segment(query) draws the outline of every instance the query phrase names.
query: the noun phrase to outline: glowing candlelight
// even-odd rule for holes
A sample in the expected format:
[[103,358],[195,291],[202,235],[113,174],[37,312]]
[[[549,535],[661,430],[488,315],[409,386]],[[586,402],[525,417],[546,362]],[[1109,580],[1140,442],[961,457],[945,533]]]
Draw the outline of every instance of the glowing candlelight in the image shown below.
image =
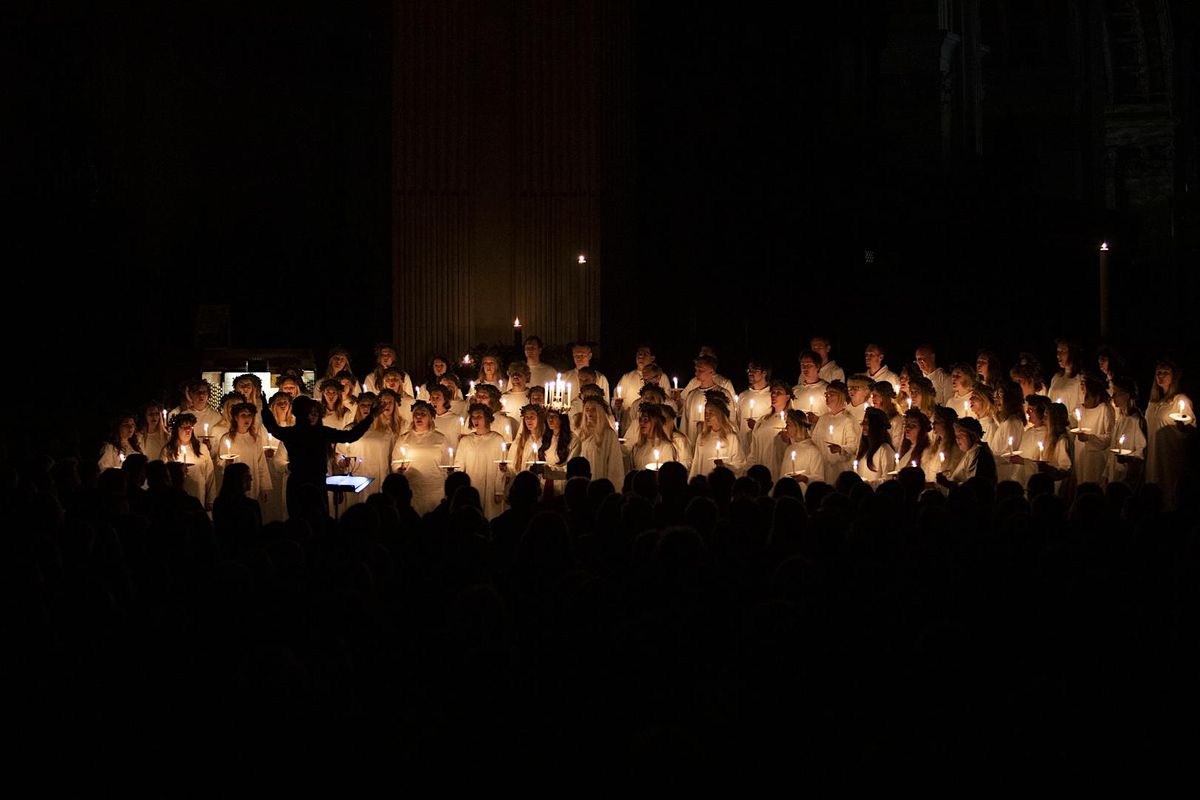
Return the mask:
[[1118,443],[1119,449],[1123,449],[1123,446],[1126,439],[1126,435],[1121,435],[1119,438]]
[[1106,241],[1101,243],[1100,249],[1102,252],[1106,252],[1110,250],[1109,245]]
[[469,354],[465,354],[463,358],[462,363],[464,365],[470,365],[471,362]]
[[616,389],[616,397],[619,399],[623,398],[622,397],[622,388],[623,387],[619,386]]
[[1014,437],[1009,435],[1008,440],[1008,448],[1010,453],[1013,452]]
[[469,394],[473,394],[475,389],[476,382],[474,380],[470,380],[472,381],[469,381]]
[[673,388],[678,391],[678,377],[674,375],[672,379],[673,383]]
[[832,424],[828,426],[828,433],[830,438],[832,438],[834,434],[834,424],[833,426]]
[[208,438],[209,432],[209,423],[204,423],[203,433],[204,437]]
[[656,466],[656,470],[660,465],[660,449],[654,449],[653,452],[654,459]]
[[946,459],[946,455],[944,451],[939,451],[939,458],[940,462],[944,465]]
[[454,449],[453,447],[449,447],[447,448],[448,452],[448,456],[451,461],[453,460],[454,453]]
[[969,415],[970,410],[969,405],[969,401],[963,401],[963,415],[965,416]]
[[810,394],[809,397],[809,405],[810,407],[809,410],[811,414],[814,410],[815,402],[814,395]]
[[126,458],[125,454],[122,452],[118,454],[119,458],[119,462],[123,464]]
[[402,446],[401,449],[402,460],[407,460],[407,448],[404,446]]
[[791,450],[792,473],[795,474],[796,472],[796,450]]
[[465,424],[465,418],[462,416],[459,417],[460,428],[464,426]]
[[521,322],[520,324],[519,318],[514,318],[513,328],[520,328],[521,326]]
[[854,458],[853,463],[853,470],[858,473],[859,467],[859,460]]
[[1185,401],[1182,399],[1180,399],[1178,404],[1179,406],[1179,412],[1180,416],[1185,416]]
[[753,416],[754,409],[755,403],[755,399],[751,398],[749,402],[749,405],[750,415]]
[[896,467],[898,471],[899,470],[899,466],[901,459],[900,453],[896,453],[895,456]]
[[1081,409],[1077,407],[1074,412],[1077,423],[1081,423],[1082,414]]
[[539,442],[531,442],[531,452],[533,456],[533,460],[537,461],[537,456],[539,448]]
[[1063,401],[1064,400],[1060,397],[1059,397],[1055,399],[1055,402],[1061,404]]
[[911,397],[909,397],[905,399],[907,403],[907,407],[910,411],[912,408],[912,404],[913,402]]
[[587,262],[586,256],[583,253],[578,256],[578,264],[585,265]]
[[1042,460],[1044,452],[1044,441],[1038,441],[1037,446],[1039,451],[1039,455],[1038,460]]
[[894,391],[894,392],[897,396],[900,392],[900,386],[897,382],[892,384]]
[[735,393],[733,398],[736,405],[739,401],[739,394]]
[[916,468],[918,465],[916,460],[912,460],[910,464],[911,467]]

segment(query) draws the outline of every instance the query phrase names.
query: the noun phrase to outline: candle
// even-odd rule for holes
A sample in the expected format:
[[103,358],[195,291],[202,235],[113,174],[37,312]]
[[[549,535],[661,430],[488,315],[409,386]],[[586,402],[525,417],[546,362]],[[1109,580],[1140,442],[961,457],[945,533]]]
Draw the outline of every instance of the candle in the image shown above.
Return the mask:
[[910,462],[910,466],[914,468],[918,467],[916,459]]
[[476,382],[474,380],[470,380],[472,381],[469,381],[469,394],[473,394],[475,389]]
[[404,446],[402,446],[401,449],[402,460],[407,460],[407,448]]
[[448,456],[451,461],[453,461],[454,451],[453,447],[448,447]]
[[1082,415],[1081,408],[1077,407],[1074,412],[1077,423],[1081,423],[1081,419]]
[[504,379],[500,379],[499,382],[499,387],[503,392],[505,382]]
[[1044,451],[1044,441],[1038,441],[1037,446],[1039,451],[1039,455],[1038,460],[1042,460],[1043,455]]
[[205,438],[209,437],[208,436],[209,428],[209,423],[204,423],[203,433]]
[[895,455],[896,469],[899,470],[899,465],[901,458],[900,454],[896,453]]
[[1059,397],[1055,399],[1056,404],[1057,403],[1060,403],[1060,405],[1063,401],[1061,397]]
[[834,433],[834,424],[833,426],[832,424],[828,426],[828,433],[830,438],[832,438]]
[[810,394],[809,397],[809,403],[810,408],[809,410],[811,414],[814,410],[815,401],[814,399],[814,395]]
[[623,387],[619,386],[616,389],[616,396],[618,399],[622,398],[622,388]]
[[722,459],[722,452],[721,454],[722,446],[722,442],[719,438],[716,444],[716,454],[714,460],[718,461]]
[[795,474],[796,472],[796,450],[791,450],[792,473]]
[[853,470],[858,473],[859,465],[859,460],[854,458],[853,463]]
[[464,426],[465,424],[465,418],[461,416],[459,417],[460,427],[460,428]]
[[1182,399],[1180,399],[1178,404],[1179,406],[1179,412],[1180,416],[1185,416],[1185,401]]
[[231,447],[231,441],[229,438],[225,438],[223,443],[226,453]]
[[469,354],[465,354],[462,361],[463,365],[470,365],[471,362]]
[[1014,437],[1010,436],[1008,438],[1008,448],[1010,453],[1014,452],[1013,451]]
[[119,462],[123,464],[126,458],[125,454],[122,452],[118,454],[119,456]]
[[907,407],[910,411],[912,408],[912,402],[913,402],[911,397],[907,398],[906,397]]
[[969,401],[963,401],[963,415],[968,417],[970,410],[969,405]]
[[539,447],[539,442],[531,442],[531,452],[534,461],[536,461]]
[[1126,439],[1126,435],[1121,435],[1119,438],[1118,443],[1120,449],[1123,445]]
[[755,403],[755,399],[751,398],[749,402],[749,405],[750,415],[753,416],[754,409]]
[[656,466],[656,470],[660,465],[660,449],[654,449],[653,454]]
[[944,451],[940,451],[938,455],[939,455],[939,459],[942,465],[943,464],[944,465],[946,458],[945,452]]
[[507,453],[509,446],[509,442],[501,442],[502,454],[502,462],[507,464]]
[[675,376],[672,378],[673,384],[673,388],[678,391],[678,378],[679,377]]

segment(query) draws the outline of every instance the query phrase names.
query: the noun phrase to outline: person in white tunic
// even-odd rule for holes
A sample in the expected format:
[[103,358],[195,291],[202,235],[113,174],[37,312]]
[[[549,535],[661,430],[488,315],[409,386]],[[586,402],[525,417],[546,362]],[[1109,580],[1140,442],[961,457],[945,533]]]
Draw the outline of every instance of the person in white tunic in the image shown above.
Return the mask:
[[[586,367],[591,367],[591,361],[595,355],[592,345],[586,342],[575,342],[571,348],[571,352],[575,367],[563,375],[564,382],[569,383],[578,390],[585,382],[579,374],[579,370]],[[596,369],[594,379],[590,381],[599,386],[604,400],[608,402],[610,395],[609,379]]]
[[1137,405],[1137,394],[1136,383],[1130,378],[1118,375],[1112,378],[1112,401],[1116,415],[1112,437],[1112,448],[1106,470],[1106,482],[1123,482],[1134,489],[1142,484],[1145,474],[1146,424]]
[[231,414],[234,427],[222,437],[218,446],[218,468],[223,472],[224,466],[235,461],[246,464],[250,470],[252,484],[249,496],[265,504],[273,487],[266,461],[264,450],[266,434],[257,424],[257,411],[251,403],[239,402],[232,407]]
[[546,422],[546,408],[532,404],[528,404],[518,411],[520,429],[513,442],[510,452],[511,467],[509,480],[511,484],[511,477],[524,470],[530,470],[535,463],[544,461],[543,452],[552,438]]
[[1076,408],[1072,421],[1074,428],[1074,463],[1078,483],[1096,483],[1104,485],[1112,449],[1112,434],[1115,424],[1115,414],[1107,388],[1107,381],[1103,376],[1085,372],[1080,380],[1082,396],[1080,406]]
[[454,446],[447,437],[433,426],[434,410],[431,404],[423,401],[415,401],[411,408],[411,428],[397,438],[391,454],[392,471],[405,475],[413,495],[411,505],[418,515],[423,515],[433,510],[444,497],[444,487],[447,474],[444,468],[452,463],[448,449]]
[[[349,360],[350,352],[344,347],[334,347],[329,354],[325,371],[317,376],[314,385],[313,399],[321,400],[324,382],[328,380],[336,380],[340,374],[347,372],[353,375]],[[357,395],[362,389],[357,385],[357,380],[353,380],[353,394]]]
[[489,422],[490,430],[502,436],[506,442],[511,442],[519,430],[519,424],[516,419],[504,413],[500,398],[501,393],[498,387],[491,384],[481,383],[476,385],[474,397],[474,402],[487,404],[493,415]]
[[[791,391],[783,380],[774,380],[769,387],[769,405],[748,421],[751,432],[746,466],[763,465],[770,469],[774,480],[778,480],[781,455],[787,442],[781,435],[786,429],[786,415],[790,409]],[[807,430],[812,425],[806,420],[806,433],[804,438],[808,439]],[[805,412],[795,412],[803,417]]]
[[752,422],[764,413],[771,404],[770,382],[772,370],[769,364],[760,360],[754,360],[748,363],[747,370],[748,388],[735,397],[735,413],[739,421],[738,430],[744,452],[749,453],[751,449],[752,429]]
[[[262,507],[263,523],[267,523],[286,520],[287,516],[286,494],[289,474],[287,449],[283,442],[277,439],[267,431],[264,452],[273,488],[269,495],[268,500]],[[291,427],[295,425],[295,419],[292,413],[292,396],[281,391],[272,396],[264,413],[273,415],[278,427]]]
[[581,456],[587,459],[591,467],[592,479],[607,478],[619,492],[625,478],[624,456],[613,425],[608,405],[601,397],[591,396],[584,402],[581,425],[571,447],[571,457]]
[[[636,422],[642,405],[671,405],[667,398],[667,393],[656,384],[648,383],[642,386],[638,397],[631,403],[623,403],[621,398],[614,398],[614,404],[620,404],[624,410],[623,414]],[[623,446],[626,452],[631,452],[639,440],[640,424],[630,423],[620,432],[624,441]]]
[[354,424],[371,415],[373,407],[377,404],[381,407],[369,429],[355,442],[337,445],[337,451],[354,464],[353,474],[374,479],[360,492],[347,495],[347,499],[356,502],[365,502],[370,495],[381,492],[384,480],[391,471],[392,452],[396,440],[401,436],[405,426],[395,408],[395,393],[385,389],[386,399],[364,392],[360,395]]
[[810,350],[817,358],[818,377],[827,384],[835,380],[845,383],[845,371],[830,357],[832,341],[828,336],[818,335],[810,338]]
[[996,467],[993,455],[983,436],[983,428],[978,419],[970,417],[959,418],[954,427],[957,447],[963,454],[953,470],[947,474],[939,475],[938,480],[941,485],[948,488],[962,484],[975,477],[996,484]]
[[819,418],[812,435],[822,455],[825,465],[824,480],[831,485],[835,484],[838,477],[843,471],[851,470],[861,433],[860,425],[856,423],[846,410],[849,402],[849,395],[844,383],[836,381],[829,384],[826,390],[825,400],[829,410]]
[[1021,354],[1017,362],[1010,371],[1010,378],[1019,388],[1023,400],[1032,395],[1046,395],[1046,390],[1044,385],[1040,366],[1036,359],[1029,354]]
[[417,399],[428,400],[428,391],[430,386],[439,384],[444,385],[444,379],[451,378],[453,382],[449,399],[451,403],[464,400],[458,380],[450,370],[450,361],[442,356],[435,356],[431,359],[428,371],[428,377],[417,390]]
[[1019,387],[1006,380],[996,380],[993,391],[993,413],[995,424],[985,438],[996,459],[998,481],[1018,480],[1016,468],[1005,456],[1020,450],[1027,420]]
[[[612,407],[614,411],[621,414],[621,430],[632,427],[637,418],[636,411],[630,408],[634,400],[640,396],[640,391],[643,385],[651,382],[660,387],[665,393],[670,391],[670,383],[656,363],[656,357],[651,346],[645,342],[637,345],[635,353],[635,369],[624,374],[619,380],[614,390]],[[647,373],[647,368],[652,366],[658,368]]]
[[240,395],[244,401],[253,405],[260,413],[266,404],[263,392],[261,379],[253,373],[246,373],[236,377],[233,382],[233,390]]
[[703,427],[695,443],[689,477],[709,474],[717,467],[723,466],[733,470],[735,474],[740,474],[744,466],[744,456],[736,430],[730,419],[730,412],[722,390],[715,388],[705,396]]
[[918,347],[915,352],[915,360],[923,376],[930,381],[934,388],[937,404],[944,404],[951,392],[951,383],[949,375],[942,368],[937,365],[936,352],[931,344],[926,343]]
[[977,353],[975,367],[977,382],[986,385],[994,390],[997,385],[1008,382],[1007,372],[1004,370],[998,354],[988,349],[982,349]]
[[713,356],[701,355],[694,360],[694,381],[688,385],[692,387],[682,395],[681,406],[682,430],[694,444],[704,425],[706,399],[709,392],[716,390],[724,400],[727,408],[732,399],[732,393],[724,394],[725,390],[717,385],[716,360]]
[[921,411],[927,418],[932,419],[938,406],[934,387],[930,381],[922,376],[918,375],[910,377],[908,384],[908,392],[911,405],[906,401],[906,411],[911,408]]
[[523,362],[514,362],[509,364],[507,369],[508,379],[508,388],[500,396],[501,409],[509,418],[518,419],[521,415],[522,409],[529,404],[529,382],[531,373],[527,365]]
[[166,415],[161,404],[152,401],[143,407],[137,418],[137,441],[142,452],[150,459],[155,458],[165,445],[169,437],[169,433],[166,426]]
[[937,406],[931,419],[933,437],[932,439],[939,461],[939,473],[952,473],[964,453],[957,447],[957,440],[954,429],[954,424],[959,420],[954,408],[947,406]]
[[870,382],[885,381],[898,386],[899,382],[899,376],[885,365],[885,353],[881,346],[875,343],[869,343],[864,350],[865,368],[865,374]]
[[938,451],[931,440],[932,424],[930,418],[921,410],[915,408],[905,411],[905,438],[899,451],[901,468],[920,468],[924,474],[926,487],[936,487],[939,473],[942,469],[942,463],[938,456]]
[[427,402],[434,410],[434,428],[448,438],[449,446],[454,446],[465,427],[465,417],[460,423],[460,416],[453,411],[448,398],[450,391],[440,384],[434,384],[429,387],[428,398]]
[[638,440],[631,452],[631,464],[634,469],[659,469],[662,463],[677,460],[675,449],[665,428],[666,418],[661,405],[643,404],[639,407],[638,426]]
[[172,417],[170,425],[170,437],[157,457],[164,462],[175,461],[185,463],[184,491],[199,501],[206,511],[211,512],[216,490],[214,466],[207,446],[195,435],[196,417],[188,411]]
[[126,414],[118,417],[115,421],[107,439],[102,445],[98,462],[98,468],[101,473],[107,469],[121,469],[126,457],[135,453],[143,453],[137,437],[135,416]]
[[870,388],[873,380],[862,374],[851,375],[846,384],[850,400],[846,410],[857,424],[861,424],[866,410],[870,405]]
[[500,360],[497,355],[488,353],[482,356],[480,360],[480,372],[475,381],[476,385],[485,384],[495,386],[501,393],[504,391],[505,375],[501,370]]
[[898,451],[904,439],[904,419],[896,405],[896,391],[893,385],[885,381],[872,383],[870,388],[869,405],[883,411],[889,422],[889,440],[892,444],[894,450]]
[[1026,409],[1029,426],[1024,432],[1020,448],[1016,454],[1009,457],[1010,463],[1019,467],[1014,478],[1027,487],[1029,479],[1036,472],[1048,473],[1053,477],[1057,485],[1070,475],[1071,465],[1065,417],[1065,407],[1060,431],[1054,428],[1050,411],[1052,404],[1049,398],[1039,395],[1032,395],[1027,398]]
[[952,408],[958,417],[975,417],[970,405],[970,397],[975,388],[977,383],[973,366],[963,363],[958,363],[951,366],[950,379],[952,392],[943,405]]
[[692,448],[690,440],[677,429],[680,417],[674,408],[669,404],[663,404],[661,408],[665,421],[664,430],[669,437],[675,452],[675,460],[690,470],[692,459]]
[[530,369],[531,375],[530,382],[531,386],[543,386],[556,380],[557,371],[553,366],[542,362],[541,357],[544,347],[542,339],[534,334],[525,338],[523,347],[527,365]]
[[470,432],[460,439],[454,455],[454,465],[470,477],[472,485],[479,493],[485,517],[490,520],[502,514],[504,507],[504,478],[499,462],[506,459],[506,439],[489,428],[495,414],[488,405],[476,402],[471,404],[468,410]]
[[819,417],[828,411],[824,396],[828,383],[819,376],[819,357],[814,351],[802,351],[799,357],[800,374],[798,383],[792,389],[791,408],[806,412],[810,426],[816,424]]
[[341,383],[335,379],[328,379],[322,382],[319,394],[323,425],[339,430],[343,430],[354,420],[354,410],[347,407],[343,401]]
[[887,480],[891,479],[898,470],[898,461],[895,450],[891,442],[890,424],[885,413],[880,409],[871,407],[866,409],[860,427],[860,437],[852,466],[854,471],[866,482],[875,487]]
[[550,434],[549,444],[542,450],[542,457],[547,462],[546,466],[548,470],[559,472],[563,471],[571,456],[572,434],[570,426],[566,413],[548,408],[546,416],[546,424]]
[[211,386],[207,381],[201,379],[187,382],[183,389],[183,400],[180,406],[168,413],[168,419],[182,412],[191,412],[197,420],[196,435],[200,437],[210,437],[213,428],[222,422],[221,414],[209,405]]
[[824,480],[825,463],[820,449],[811,437],[813,426],[809,421],[805,412],[792,409],[786,413],[784,429],[775,436],[779,443],[780,462],[772,466],[773,477],[776,481],[787,476],[801,484],[802,491],[806,492],[811,480]]
[[1081,393],[1079,379],[1082,368],[1080,348],[1073,343],[1059,338],[1056,342],[1056,356],[1059,369],[1051,378],[1048,395],[1055,403],[1063,403],[1071,414],[1081,404]]
[[[714,373],[711,379],[714,385],[725,390],[731,399],[736,392],[731,380],[717,372],[719,360],[714,349],[708,346],[702,346],[699,350],[697,359],[706,359],[713,367]],[[673,385],[678,382],[673,379],[672,397],[678,403],[700,385],[700,379],[694,376],[680,392],[677,394]]]
[[1196,426],[1195,412],[1189,397],[1180,391],[1182,372],[1176,363],[1167,359],[1160,359],[1156,365],[1155,378],[1145,415],[1147,440],[1146,455],[1146,482],[1158,484],[1163,494],[1164,509],[1173,510],[1178,504],[1178,485],[1183,469],[1185,440],[1194,433]]
[[976,382],[975,388],[971,391],[968,401],[969,417],[979,420],[983,433],[984,441],[990,443],[990,439],[993,429],[998,426],[995,416],[994,394],[991,388],[981,383]]
[[[397,354],[395,346],[389,343],[381,343],[376,345],[374,352],[375,358],[375,366],[371,373],[367,375],[363,383],[363,391],[372,392],[377,394],[384,388],[390,388],[402,396],[414,397],[414,386],[411,376],[396,366]],[[399,380],[399,385],[390,385],[383,382],[387,371],[395,371]]]

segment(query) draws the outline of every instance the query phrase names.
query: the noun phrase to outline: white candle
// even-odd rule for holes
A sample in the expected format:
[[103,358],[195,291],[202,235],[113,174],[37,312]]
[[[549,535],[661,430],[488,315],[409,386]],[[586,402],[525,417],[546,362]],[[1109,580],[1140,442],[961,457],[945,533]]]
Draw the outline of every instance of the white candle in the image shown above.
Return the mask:
[[1037,446],[1039,451],[1039,455],[1038,460],[1042,460],[1043,455],[1044,451],[1044,441],[1038,441]]
[[223,443],[225,452],[226,451],[227,453],[230,448],[231,450],[231,441],[229,438],[225,438]]
[[1181,399],[1179,401],[1179,412],[1180,416],[1185,416],[1185,401]]
[[679,377],[675,376],[672,378],[673,382],[673,388],[678,391],[678,378]]
[[895,383],[893,384],[894,394],[898,395],[900,391],[900,387],[899,384]]
[[1123,445],[1126,439],[1126,435],[1121,435],[1118,442],[1119,448]]
[[940,462],[944,465],[946,458],[945,452],[940,450],[939,454],[939,458]]
[[1010,453],[1013,452],[1014,437],[1010,436],[1008,438],[1008,448]]
[[451,461],[453,461],[454,451],[453,447],[448,447],[448,456]]
[[118,454],[119,456],[119,462],[123,464],[126,458],[125,454],[123,452]]
[[470,358],[469,354],[465,354],[463,358],[462,362],[465,366],[470,364]]
[[721,452],[722,448],[722,442],[719,438],[716,444],[716,454],[715,459],[720,460],[722,456]]
[[910,411],[912,408],[912,402],[913,402],[911,397],[907,398],[906,397],[907,407]]
[[910,462],[910,466],[914,468],[918,467],[916,459]]
[[1056,404],[1057,403],[1060,403],[1060,405],[1063,401],[1061,397],[1059,397],[1055,399]]
[[832,424],[828,426],[828,433],[830,438],[832,438],[834,433],[834,424],[833,426]]
[[1074,412],[1077,423],[1081,423],[1081,419],[1082,415],[1081,408],[1077,407]]
[[619,400],[622,396],[622,388],[623,387],[619,386],[616,389],[616,396]]
[[656,467],[660,466],[660,449],[654,449],[653,454]]
[[791,450],[792,473],[795,474],[796,472],[796,450]]
[[859,468],[859,461],[858,459],[854,459],[853,464],[853,469],[856,473],[857,472]]
[[963,415],[968,417],[970,410],[969,405],[969,401],[963,401]]
[[203,432],[205,437],[208,437],[209,427],[209,423],[204,423],[204,425]]
[[755,403],[755,399],[751,398],[749,402],[750,415],[753,416],[754,409]]
[[739,399],[740,395],[735,393],[734,397],[733,398],[736,405],[739,401]]
[[474,393],[476,383],[474,380],[470,380],[472,381],[469,381],[469,393],[472,394]]
[[407,448],[404,446],[401,447],[401,452],[402,458],[403,460],[407,460]]
[[460,427],[460,428],[464,426],[465,424],[465,418],[461,416],[459,417]]
[[814,411],[815,400],[814,399],[814,395],[810,394],[809,399],[810,413]]

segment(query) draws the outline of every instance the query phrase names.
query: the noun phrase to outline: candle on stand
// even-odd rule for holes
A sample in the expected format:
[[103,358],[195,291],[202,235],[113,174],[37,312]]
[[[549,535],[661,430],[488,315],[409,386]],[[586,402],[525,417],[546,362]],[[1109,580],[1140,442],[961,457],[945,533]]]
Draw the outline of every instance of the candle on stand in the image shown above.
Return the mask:
[[513,337],[514,347],[519,350],[523,347],[522,327],[518,316],[517,318],[514,318],[513,329]]
[[721,460],[722,456],[722,442],[719,438],[716,443],[716,455],[714,458],[715,462]]
[[792,470],[792,474],[796,474],[796,450],[792,450],[791,453]]
[[655,462],[655,470],[659,469],[661,465],[660,458],[660,449],[654,449],[653,454]]

